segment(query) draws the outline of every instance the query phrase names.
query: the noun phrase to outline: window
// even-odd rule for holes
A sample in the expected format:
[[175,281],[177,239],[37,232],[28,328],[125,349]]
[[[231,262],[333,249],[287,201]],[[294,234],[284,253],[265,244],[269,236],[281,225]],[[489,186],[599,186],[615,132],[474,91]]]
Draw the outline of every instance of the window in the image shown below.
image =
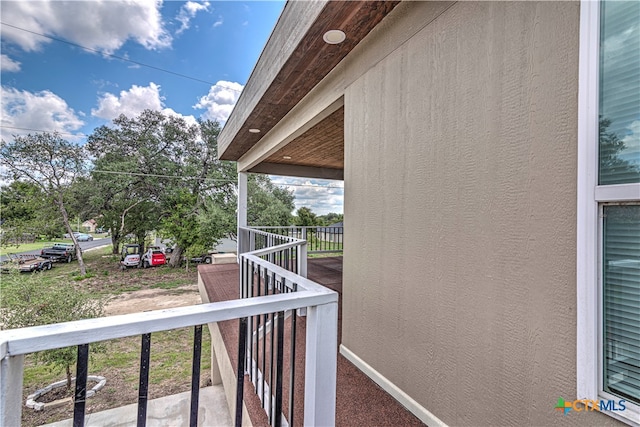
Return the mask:
[[624,421],[640,423],[640,1],[586,1],[581,1],[578,162],[577,284],[577,391],[579,399],[602,400],[626,400],[626,410],[609,414]]
[[603,205],[602,210],[602,279],[603,387],[604,391],[640,404],[640,205]]

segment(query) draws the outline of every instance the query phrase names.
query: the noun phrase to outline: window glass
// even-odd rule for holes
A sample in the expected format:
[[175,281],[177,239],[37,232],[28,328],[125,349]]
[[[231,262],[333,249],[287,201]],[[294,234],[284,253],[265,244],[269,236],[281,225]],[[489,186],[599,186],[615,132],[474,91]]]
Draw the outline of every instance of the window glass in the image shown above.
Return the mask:
[[640,1],[602,1],[601,6],[600,39],[599,154],[600,163],[599,172],[599,185],[630,183],[640,182]]
[[605,205],[603,209],[603,300],[604,364],[604,390],[640,404],[640,205]]

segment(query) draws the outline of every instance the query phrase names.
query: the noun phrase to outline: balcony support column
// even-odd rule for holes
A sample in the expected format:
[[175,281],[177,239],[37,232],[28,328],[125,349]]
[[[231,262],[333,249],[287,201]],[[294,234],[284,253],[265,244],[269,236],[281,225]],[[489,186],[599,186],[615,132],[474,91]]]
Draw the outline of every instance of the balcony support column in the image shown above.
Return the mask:
[[238,244],[238,254],[246,252],[250,250],[245,246],[248,239],[241,235],[242,234],[241,227],[247,227],[247,203],[248,185],[247,172],[238,172],[238,185],[237,208],[237,224],[238,228],[237,232]]
[[238,175],[238,227],[247,227],[247,193],[248,181],[246,172],[239,172]]
[[318,306],[307,307],[307,327],[305,373],[304,425],[315,426],[328,426],[335,425],[336,397],[337,353],[337,318],[338,306],[336,297],[336,302]]
[[6,356],[0,362],[0,395],[3,397],[0,400],[0,426],[17,426],[21,425],[22,394],[23,384],[24,354],[15,356]]

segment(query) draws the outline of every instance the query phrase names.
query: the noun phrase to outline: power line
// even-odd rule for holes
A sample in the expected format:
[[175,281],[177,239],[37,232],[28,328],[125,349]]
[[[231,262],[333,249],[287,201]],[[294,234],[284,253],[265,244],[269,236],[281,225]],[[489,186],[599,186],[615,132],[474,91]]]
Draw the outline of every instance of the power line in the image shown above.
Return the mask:
[[[103,173],[108,174],[133,176],[154,177],[172,179],[197,180],[201,180],[217,182],[238,184],[236,180],[194,177],[156,174],[116,171],[96,170],[92,170],[91,172]],[[272,181],[272,184],[282,186],[303,187],[326,188],[343,188],[343,187],[331,184],[327,185],[305,184],[292,184]]]
[[75,134],[69,133],[67,132],[53,131],[38,129],[25,128],[17,127],[12,126],[0,125],[0,128],[11,129],[22,130],[36,132],[57,133],[60,135],[66,135],[76,137],[86,137],[85,133]]
[[201,180],[232,183],[238,183],[234,180],[196,177],[180,176],[157,174],[129,172],[117,171],[95,170],[90,171],[100,173],[117,175],[138,176],[164,178],[173,179],[196,180]]
[[[22,31],[56,41],[70,45],[105,56],[128,62],[141,66],[160,71],[191,80],[206,84],[211,86],[215,86],[215,83],[165,69],[136,61],[120,56],[112,54],[109,54],[100,50],[88,47],[72,42],[45,34],[40,33],[10,24],[0,21],[0,24]],[[240,93],[242,91],[225,86],[223,88]]]

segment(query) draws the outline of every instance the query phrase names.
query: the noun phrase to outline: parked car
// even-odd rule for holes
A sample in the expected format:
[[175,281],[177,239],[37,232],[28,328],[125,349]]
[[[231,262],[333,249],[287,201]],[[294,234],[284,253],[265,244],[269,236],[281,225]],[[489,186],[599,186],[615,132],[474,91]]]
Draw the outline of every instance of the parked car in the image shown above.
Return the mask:
[[93,236],[89,234],[81,233],[80,233],[76,235],[76,238],[78,242],[85,241],[91,241],[93,240]]
[[40,253],[40,257],[47,259],[49,259],[54,262],[70,262],[76,258],[75,245],[70,243],[56,243],[51,247],[43,248]]
[[[62,236],[65,238],[70,239],[71,237],[72,236],[68,233],[66,233]],[[77,236],[76,237],[81,234],[83,233],[77,232],[73,232],[73,235]]]

